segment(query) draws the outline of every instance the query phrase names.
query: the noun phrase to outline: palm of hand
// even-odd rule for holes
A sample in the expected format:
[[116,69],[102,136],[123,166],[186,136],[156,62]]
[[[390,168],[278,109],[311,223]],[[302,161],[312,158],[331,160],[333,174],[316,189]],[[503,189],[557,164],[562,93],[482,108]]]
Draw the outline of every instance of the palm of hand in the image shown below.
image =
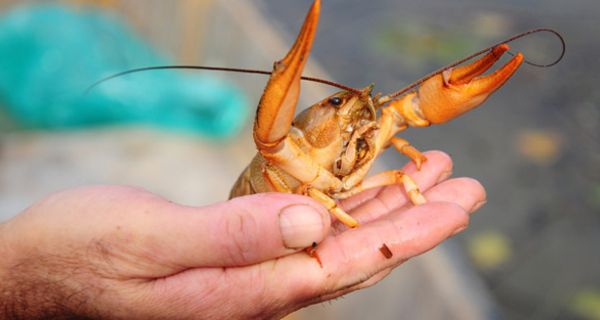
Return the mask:
[[[418,183],[430,203],[413,208],[399,186],[368,190],[342,202],[342,206],[361,222],[361,228],[349,230],[337,223],[330,224],[327,212],[310,199],[296,195],[265,194],[239,198],[207,207],[195,208],[180,206],[141,190],[114,186],[91,187],[59,193],[33,206],[15,219],[0,226],[0,241],[8,244],[4,249],[13,259],[3,268],[15,284],[14,296],[22,295],[23,289],[49,289],[28,308],[31,315],[67,314],[114,318],[225,318],[278,317],[309,304],[333,298],[376,283],[402,262],[426,251],[467,226],[469,212],[476,210],[485,200],[484,190],[476,180],[463,178],[444,181],[450,173],[452,164],[448,156],[439,152],[428,152],[429,160],[418,173],[411,163],[405,169]],[[305,235],[297,234],[291,248],[282,237],[279,212],[290,205],[298,205],[302,208],[312,207],[318,216],[324,217],[322,226],[311,226]],[[322,266],[301,250],[313,241],[320,242],[317,250]],[[394,255],[388,260],[379,250],[384,242]]]

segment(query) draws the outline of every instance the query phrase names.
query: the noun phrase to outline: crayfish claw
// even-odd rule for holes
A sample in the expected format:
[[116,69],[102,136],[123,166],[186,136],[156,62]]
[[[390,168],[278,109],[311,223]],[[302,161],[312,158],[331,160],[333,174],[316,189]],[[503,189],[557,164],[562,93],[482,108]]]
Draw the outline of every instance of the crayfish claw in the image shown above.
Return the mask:
[[486,71],[501,57],[503,53],[509,50],[509,45],[503,44],[493,48],[490,52],[480,59],[468,65],[447,70],[451,74],[444,79],[447,84],[453,84],[455,85],[467,83],[476,77],[482,74]]
[[259,148],[273,147],[288,134],[293,119],[300,90],[300,80],[304,66],[308,58],[316,31],[320,9],[320,0],[315,0],[306,17],[304,23],[294,44],[285,57],[274,64],[273,71],[259,103],[254,128],[254,140]]
[[446,122],[478,106],[509,79],[519,67],[523,61],[523,55],[518,53],[502,67],[490,75],[478,77],[487,70],[499,59],[501,55],[509,49],[508,45],[500,45],[491,50],[487,55],[469,65],[453,69],[450,69],[427,80],[419,87],[416,96],[407,95],[411,100],[406,99],[399,103],[418,103],[418,106],[410,107],[415,110],[419,110],[428,124],[437,124]]
[[471,84],[470,93],[474,95],[480,94],[484,94],[488,96],[500,87],[511,77],[521,64],[523,60],[523,55],[519,53],[502,67],[490,75],[483,77],[477,79]]

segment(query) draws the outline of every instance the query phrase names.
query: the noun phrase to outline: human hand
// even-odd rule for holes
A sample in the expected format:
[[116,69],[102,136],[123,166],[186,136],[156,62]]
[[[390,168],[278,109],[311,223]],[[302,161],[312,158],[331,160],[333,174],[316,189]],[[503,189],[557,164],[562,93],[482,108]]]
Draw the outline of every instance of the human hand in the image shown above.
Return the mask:
[[[13,219],[0,225],[0,273],[0,318],[34,318],[73,317],[146,319],[163,318],[276,318],[310,304],[333,298],[375,283],[404,261],[428,250],[468,226],[468,213],[476,210],[485,199],[484,189],[475,180],[464,178],[444,181],[450,174],[452,165],[449,157],[441,152],[427,152],[428,160],[419,172],[410,163],[404,168],[418,183],[429,202],[417,207],[411,206],[399,185],[369,190],[342,202],[342,206],[360,221],[361,228],[347,230],[338,223],[331,224],[328,212],[308,197],[284,194],[258,194],[198,208],[178,205],[142,190],[119,186],[101,186],[73,189],[50,196],[29,208]],[[301,250],[314,242],[320,243],[317,250],[323,266]],[[387,260],[379,250],[384,242],[391,250],[394,256]]]

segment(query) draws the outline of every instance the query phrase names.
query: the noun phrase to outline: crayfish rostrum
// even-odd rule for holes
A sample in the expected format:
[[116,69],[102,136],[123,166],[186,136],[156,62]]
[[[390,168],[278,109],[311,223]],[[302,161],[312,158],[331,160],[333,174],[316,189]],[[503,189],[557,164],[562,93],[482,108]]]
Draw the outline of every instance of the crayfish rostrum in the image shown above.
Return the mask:
[[337,205],[335,199],[343,199],[369,188],[394,184],[402,184],[412,203],[418,205],[427,202],[413,179],[399,170],[386,171],[367,178],[367,174],[378,155],[391,146],[414,161],[419,169],[426,158],[406,140],[395,135],[408,127],[422,127],[446,122],[478,106],[507,81],[523,62],[523,56],[519,53],[498,70],[488,76],[480,76],[492,66],[509,48],[507,44],[496,45],[483,57],[469,65],[447,69],[424,80],[414,91],[401,95],[373,95],[373,85],[360,89],[347,88],[318,102],[302,112],[294,119],[295,110],[300,90],[300,82],[304,65],[307,61],[317,26],[321,1],[315,0],[307,15],[296,41],[287,55],[281,60],[276,62],[259,104],[254,125],[254,140],[259,151],[250,164],[240,176],[231,192],[230,197],[234,197],[261,192],[282,192],[304,194],[316,199],[343,223],[350,227],[358,227],[358,222]]

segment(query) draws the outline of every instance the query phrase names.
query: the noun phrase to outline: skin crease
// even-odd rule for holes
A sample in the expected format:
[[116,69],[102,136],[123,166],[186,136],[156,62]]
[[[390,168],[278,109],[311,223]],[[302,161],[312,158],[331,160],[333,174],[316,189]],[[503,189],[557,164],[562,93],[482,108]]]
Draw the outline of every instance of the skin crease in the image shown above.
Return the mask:
[[[417,182],[429,202],[419,207],[411,206],[399,185],[369,190],[340,202],[361,223],[361,227],[350,230],[330,218],[326,210],[308,197],[284,194],[257,194],[198,208],[178,205],[140,189],[120,186],[94,186],[68,190],[46,197],[0,227],[0,318],[71,318],[75,317],[145,319],[279,318],[304,306],[330,299],[375,284],[403,262],[427,251],[467,226],[470,213],[485,201],[485,191],[477,181],[469,178],[447,179],[452,169],[451,159],[441,151],[425,152],[428,160],[418,172],[412,162],[404,168]],[[285,248],[279,223],[280,210],[295,205],[305,205],[323,223],[309,233],[319,242],[318,251],[323,267],[299,248]],[[394,255],[388,260],[379,250],[384,242]]]

